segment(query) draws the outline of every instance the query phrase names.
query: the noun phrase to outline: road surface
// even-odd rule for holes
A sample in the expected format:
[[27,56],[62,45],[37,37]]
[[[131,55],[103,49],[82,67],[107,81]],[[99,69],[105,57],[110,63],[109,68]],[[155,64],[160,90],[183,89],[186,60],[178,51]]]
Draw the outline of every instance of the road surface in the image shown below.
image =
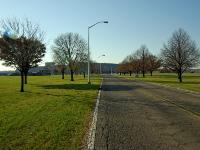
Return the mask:
[[99,105],[97,125],[94,146],[96,150],[166,150],[200,150],[200,95],[173,89],[139,81],[135,81],[109,76],[105,76],[103,82],[102,91]]

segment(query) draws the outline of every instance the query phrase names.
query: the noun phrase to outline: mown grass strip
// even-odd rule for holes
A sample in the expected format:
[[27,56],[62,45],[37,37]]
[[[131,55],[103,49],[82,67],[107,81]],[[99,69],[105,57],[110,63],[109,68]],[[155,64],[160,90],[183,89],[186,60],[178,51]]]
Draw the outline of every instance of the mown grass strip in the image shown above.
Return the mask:
[[100,76],[92,76],[92,85],[87,85],[87,79],[85,79],[81,76],[75,76],[75,81],[71,82],[68,75],[63,81],[60,76],[44,76],[38,77],[28,77],[28,85],[25,86],[25,93],[19,93],[20,81],[20,77],[0,77],[0,149],[44,149],[78,149],[85,134],[88,123],[97,94],[100,82]]
[[128,74],[124,75],[115,74],[115,76],[120,77],[121,77],[133,80],[139,80],[143,81],[156,83],[166,85],[183,89],[192,90],[190,91],[200,92],[200,73],[187,73],[183,74],[183,82],[181,83],[180,84],[178,78],[177,80],[177,75],[174,73],[157,73],[159,72],[155,73],[154,72],[153,76],[146,74],[145,78],[141,77],[143,76],[135,77],[134,75],[130,76]]

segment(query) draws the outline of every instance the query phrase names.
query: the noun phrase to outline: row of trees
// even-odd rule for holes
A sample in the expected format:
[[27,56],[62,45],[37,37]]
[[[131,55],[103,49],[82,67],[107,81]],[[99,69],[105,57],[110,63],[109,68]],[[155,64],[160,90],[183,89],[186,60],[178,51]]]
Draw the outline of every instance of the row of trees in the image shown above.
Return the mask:
[[145,77],[145,73],[149,71],[151,74],[152,75],[154,70],[155,70],[161,66],[161,62],[159,58],[158,58],[152,54],[150,52],[146,46],[144,45],[142,45],[136,52],[130,55],[129,55],[124,59],[120,65],[118,65],[117,72],[122,73],[130,73],[130,75],[131,77],[132,73],[135,73],[137,77],[140,72],[141,72],[143,76],[144,77]]
[[137,74],[142,71],[143,77],[145,77],[145,73],[148,71],[152,74],[154,70],[158,69],[160,67],[165,68],[172,71],[173,72],[177,73],[177,76],[180,82],[182,82],[182,74],[189,69],[198,65],[200,61],[200,53],[199,49],[196,44],[195,41],[191,40],[191,38],[188,33],[184,30],[181,28],[174,32],[172,36],[167,43],[168,44],[164,44],[163,48],[161,50],[161,54],[159,58],[155,56],[150,53],[146,46],[141,46],[141,48],[137,50],[134,54],[127,56],[123,61],[118,67],[118,71],[120,74],[129,72],[131,74],[133,72]]
[[[34,24],[27,19],[23,21],[16,19],[8,19],[6,20],[2,20],[0,30],[0,60],[4,60],[4,65],[14,67],[20,72],[21,76],[21,87],[20,91],[24,93],[24,84],[27,84],[27,79],[28,71],[32,68],[38,66],[38,63],[40,63],[45,55],[46,51],[46,47],[44,41],[44,32],[40,29],[39,25]],[[67,65],[70,69],[71,75],[71,81],[75,81],[73,76],[74,72],[77,68],[77,67],[81,67],[85,66],[87,58],[86,51],[87,53],[87,44],[85,40],[78,34],[70,33],[66,33],[58,36],[54,41],[52,48],[54,61],[60,69],[62,73],[62,77],[64,80],[64,72]]]

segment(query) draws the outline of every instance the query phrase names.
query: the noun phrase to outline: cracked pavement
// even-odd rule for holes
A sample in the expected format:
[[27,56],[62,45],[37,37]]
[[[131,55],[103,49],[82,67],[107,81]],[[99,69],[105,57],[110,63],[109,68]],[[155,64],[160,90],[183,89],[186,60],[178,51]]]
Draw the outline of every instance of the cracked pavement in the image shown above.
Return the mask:
[[200,95],[170,88],[143,82],[124,79],[106,75],[103,80],[102,91],[99,105],[97,126],[94,145],[96,150],[200,150]]

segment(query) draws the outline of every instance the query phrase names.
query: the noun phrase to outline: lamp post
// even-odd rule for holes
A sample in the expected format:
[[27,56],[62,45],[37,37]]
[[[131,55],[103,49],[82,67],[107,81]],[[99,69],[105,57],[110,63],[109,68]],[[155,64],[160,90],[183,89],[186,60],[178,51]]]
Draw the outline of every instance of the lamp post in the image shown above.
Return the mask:
[[[101,66],[101,61],[100,63],[100,76],[102,73],[101,69],[102,71]],[[106,56],[105,54],[102,55],[98,57],[98,58]]]
[[89,47],[90,49],[89,45],[90,47],[89,42],[89,34],[90,28],[91,28],[100,23],[108,23],[108,21],[102,21],[98,22],[88,27],[88,84],[91,84],[90,77],[90,52]]

